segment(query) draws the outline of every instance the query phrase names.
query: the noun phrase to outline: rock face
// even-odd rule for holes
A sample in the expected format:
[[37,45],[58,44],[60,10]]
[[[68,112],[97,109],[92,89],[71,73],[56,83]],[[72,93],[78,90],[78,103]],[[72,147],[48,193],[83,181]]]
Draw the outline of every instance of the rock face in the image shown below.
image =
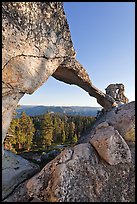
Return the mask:
[[2,9],[2,51],[2,61],[3,65],[2,72],[2,78],[3,104],[2,108],[3,122],[3,140],[8,128],[12,117],[12,114],[15,109],[18,102],[22,96],[26,93],[31,94],[38,88],[53,74],[65,57],[69,56],[73,58],[75,56],[75,52],[72,43],[68,26],[64,12],[62,3],[40,2],[3,2]]
[[124,93],[125,89],[124,84],[120,83],[121,84],[111,84],[104,90],[106,90],[106,94],[110,95],[111,97],[115,99],[116,102],[117,100],[118,104],[123,103],[128,103],[129,101],[129,100],[125,95]]
[[117,130],[115,130],[113,126],[108,126],[110,125],[106,122],[104,122],[100,124],[95,128],[95,133],[92,137],[90,141],[90,142],[95,148],[101,157],[107,162],[112,165],[115,165],[119,163],[125,163],[125,161],[131,162],[131,154],[130,150],[128,146],[122,137]]
[[[105,113],[99,118],[98,119],[94,125],[92,130],[91,131],[90,135],[94,135],[95,133],[95,128],[101,123],[106,122],[110,125],[114,127],[126,141],[127,142],[135,142],[135,101],[133,101],[129,103],[125,105],[126,104],[119,105],[119,106],[114,108],[110,111],[106,113]],[[89,142],[89,135],[85,136],[87,137],[81,138],[80,137],[79,143],[88,142]]]
[[13,191],[16,186],[18,186],[18,184],[34,175],[35,173],[39,171],[39,169],[40,169],[38,165],[35,165],[35,164],[28,161],[17,155],[16,155],[9,151],[5,151],[5,153],[3,156],[2,173],[2,197],[3,199]]
[[2,128],[3,141],[12,117],[12,115],[21,97],[26,93],[31,94],[36,90],[51,76],[66,83],[72,84],[76,84],[89,93],[90,96],[96,97],[97,101],[107,110],[111,109],[115,105],[115,100],[110,96],[104,93],[93,86],[87,73],[83,67],[75,58],[76,55],[74,50],[68,25],[64,11],[62,2],[3,2],[2,5]]
[[[37,174],[30,179],[19,185],[12,194],[3,201],[10,202],[25,202],[37,199],[46,202],[134,202],[135,200],[135,146],[133,142],[127,143],[123,138],[125,133],[119,133],[119,131],[107,122],[114,113],[111,111],[106,113],[104,122],[100,121],[96,121],[94,128],[88,136],[87,142],[79,144],[71,148],[67,148],[63,151],[53,160],[49,163]],[[134,102],[123,105],[119,111],[119,114],[126,110],[131,119],[135,114],[134,110],[135,104]],[[97,148],[100,146],[95,144],[96,142],[102,145],[101,150]],[[124,118],[121,117],[121,122],[123,125]],[[110,119],[115,121],[115,117]],[[131,120],[133,124],[136,121]]]

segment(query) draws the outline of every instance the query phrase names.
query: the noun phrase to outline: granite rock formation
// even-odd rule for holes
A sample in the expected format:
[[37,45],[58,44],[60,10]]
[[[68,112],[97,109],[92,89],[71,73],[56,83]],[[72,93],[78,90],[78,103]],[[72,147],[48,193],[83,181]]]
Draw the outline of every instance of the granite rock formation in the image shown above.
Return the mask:
[[[95,133],[95,128],[101,123],[106,122],[111,126],[115,128],[115,130],[117,130],[127,143],[134,142],[135,142],[135,101],[133,101],[127,104],[122,104],[117,107],[113,108],[112,110],[108,112],[104,112],[97,120],[95,124],[94,124],[90,134],[94,135]],[[79,143],[88,142],[89,140],[89,136],[87,133],[87,136],[83,137],[80,138]]]
[[[112,107],[117,105],[112,97],[96,88],[92,83],[87,73],[81,64],[75,59],[76,55],[71,38],[68,24],[65,15],[62,2],[3,2],[2,5],[2,134],[4,139],[14,112],[19,101],[25,93],[31,94],[36,90],[51,76],[66,83],[78,85],[92,96],[96,98],[98,103],[106,110],[111,110]],[[119,160],[112,163],[110,161],[114,155],[109,150],[109,157],[100,157],[95,145],[95,147],[91,145],[90,140],[95,136],[95,129],[86,137],[82,141],[86,140],[86,142],[65,150],[52,161],[45,166],[40,172],[28,180],[24,181],[29,173],[32,166],[37,169],[37,167],[32,165],[16,156],[11,155],[11,159],[7,160],[6,151],[2,158],[3,173],[12,168],[13,176],[5,173],[7,179],[3,184],[3,201],[8,202],[15,201],[13,202],[40,201],[70,201],[115,202],[134,201],[134,146],[128,143],[134,143],[135,136],[134,131],[135,124],[134,121],[134,103],[130,103],[113,109],[103,115],[104,122],[108,123],[108,127],[112,125],[112,134],[118,131],[119,138],[123,138],[128,146],[124,145],[123,150],[126,156],[123,161],[119,153]],[[119,145],[115,145],[115,152],[119,152]],[[27,164],[25,167],[25,172],[24,174],[22,164]],[[100,124],[102,121],[97,121],[96,126]],[[123,144],[123,140],[119,139],[118,142]],[[15,183],[15,175],[19,178]],[[13,174],[17,172],[20,174]]]
[[115,98],[115,101],[119,104],[124,103],[128,103],[129,101],[129,100],[125,95],[124,93],[125,89],[124,84],[120,83],[118,84],[111,84],[104,90],[106,90],[106,94],[107,94],[113,98],[114,100]]
[[75,59],[76,55],[71,38],[69,28],[63,8],[63,2],[3,2],[2,5],[2,134],[4,139],[12,118],[13,113],[19,101],[24,94],[31,94],[36,90],[51,76],[66,83],[72,84],[76,84],[89,93],[90,96],[96,97],[98,103],[107,110],[109,110],[116,105],[114,99],[110,96],[105,94],[94,86],[93,85],[87,73],[81,64]]
[[127,144],[118,131],[114,129],[114,127],[110,125],[106,122],[104,122],[100,124],[95,128],[95,134],[93,134],[91,139],[90,142],[95,148],[99,154],[105,161],[112,165],[115,165],[119,163],[125,163],[125,161],[131,162],[131,153],[129,148]]
[[40,170],[39,166],[26,160],[19,156],[14,154],[11,152],[6,150],[4,155],[3,155],[2,172],[2,198],[4,198],[10,194],[18,184],[31,177],[35,174]]
[[[93,128],[86,139],[86,141],[73,147],[67,148],[58,155],[55,159],[50,162],[38,173],[28,180],[20,184],[9,197],[4,200],[6,202],[23,202],[32,201],[36,199],[45,202],[135,202],[135,147],[134,142],[124,140],[125,133],[122,130],[121,134],[116,127],[116,123],[114,123],[115,128],[109,122],[111,113],[111,120],[116,121],[113,110],[105,114],[104,122],[97,120]],[[136,121],[132,119],[135,117],[135,103],[133,102],[128,104],[124,104],[119,111],[119,115],[122,115],[125,110],[129,113],[121,118],[121,123],[124,124],[125,119],[128,115],[130,119],[129,127],[132,123],[133,127]],[[98,149],[99,145],[94,145],[98,138],[102,139],[100,143],[102,149]],[[131,131],[131,138],[132,136],[132,129]]]

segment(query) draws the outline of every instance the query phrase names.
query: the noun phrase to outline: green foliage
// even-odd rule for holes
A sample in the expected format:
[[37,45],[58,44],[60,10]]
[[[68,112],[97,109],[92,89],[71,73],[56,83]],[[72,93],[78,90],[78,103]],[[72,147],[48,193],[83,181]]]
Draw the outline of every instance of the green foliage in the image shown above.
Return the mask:
[[60,142],[65,143],[66,138],[65,131],[66,130],[62,130],[62,141]]
[[78,140],[81,136],[84,133],[89,129],[91,129],[91,127],[95,119],[94,117],[76,116],[70,116],[55,114],[51,114],[49,113],[42,115],[30,117],[28,116],[23,112],[20,118],[14,118],[11,123],[8,131],[8,135],[5,140],[5,146],[14,151],[15,150],[17,151],[22,150],[20,151],[27,150],[37,150],[41,151],[44,150],[44,151],[49,149],[47,148],[53,144],[55,145],[60,144],[76,144]]
[[5,139],[5,144],[9,143],[11,148],[9,149],[11,150],[20,149],[24,149],[29,150],[31,148],[32,140],[35,131],[34,126],[34,125],[30,117],[25,114],[27,113],[22,112],[21,118],[15,119],[12,120],[10,126],[10,127],[8,131],[7,137]]
[[73,136],[74,136],[76,127],[75,128],[75,124],[72,120],[70,123],[69,121],[69,140],[72,140]]
[[44,116],[44,117],[41,122],[40,129],[40,139],[42,146],[46,148],[48,146],[50,146],[53,140],[53,124],[51,119],[51,115],[49,113],[45,115]]
[[23,112],[22,113],[21,118],[19,120],[19,127],[18,140],[18,144],[21,144],[21,148],[22,147],[25,149],[29,150],[31,147],[33,136],[35,131],[33,123],[30,117],[25,114],[27,113]]
[[59,143],[61,139],[61,120],[57,114],[56,117],[54,117],[53,121],[54,119],[54,130],[53,134],[55,135],[53,135],[54,141],[55,143]]
[[75,144],[78,142],[78,138],[76,134],[74,134],[74,136],[72,138],[72,143]]

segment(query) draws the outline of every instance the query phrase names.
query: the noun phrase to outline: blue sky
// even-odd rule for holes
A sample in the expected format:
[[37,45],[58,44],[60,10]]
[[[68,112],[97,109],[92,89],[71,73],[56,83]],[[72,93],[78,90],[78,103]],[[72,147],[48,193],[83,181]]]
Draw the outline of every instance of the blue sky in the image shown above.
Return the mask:
[[[111,83],[123,83],[125,86],[125,94],[129,99],[131,101],[135,100],[135,2],[64,2],[64,8],[68,22],[74,47],[77,53],[76,58],[84,67],[87,71],[93,84],[98,88],[104,92],[106,87]],[[101,106],[97,103],[95,98],[91,97],[82,89],[74,85],[69,85],[59,81],[51,77],[38,90],[31,95],[25,95],[19,102],[19,104],[30,105],[44,105],[67,106]]]

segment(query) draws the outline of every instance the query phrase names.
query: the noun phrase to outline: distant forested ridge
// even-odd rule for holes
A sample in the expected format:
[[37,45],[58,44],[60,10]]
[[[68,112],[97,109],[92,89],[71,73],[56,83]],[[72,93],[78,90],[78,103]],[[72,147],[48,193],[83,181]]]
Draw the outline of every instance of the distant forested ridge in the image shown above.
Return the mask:
[[17,113],[17,117],[20,117],[22,112],[24,112],[28,115],[30,116],[34,116],[49,113],[47,112],[53,113],[57,113],[69,115],[73,115],[88,116],[96,116],[98,110],[101,110],[101,107],[87,107],[71,106],[67,107],[63,106],[38,106],[26,105],[22,105],[18,107],[16,111]]

